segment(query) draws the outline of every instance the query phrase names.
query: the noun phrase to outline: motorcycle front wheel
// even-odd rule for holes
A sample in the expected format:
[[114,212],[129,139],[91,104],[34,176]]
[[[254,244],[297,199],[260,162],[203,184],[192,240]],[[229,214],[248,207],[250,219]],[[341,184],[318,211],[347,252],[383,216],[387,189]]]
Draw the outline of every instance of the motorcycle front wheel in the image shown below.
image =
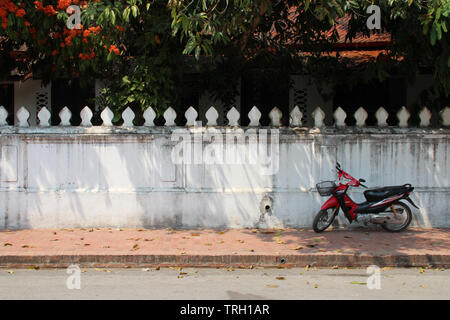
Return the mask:
[[337,213],[338,208],[334,207],[331,207],[325,210],[320,210],[315,217],[314,221],[313,222],[313,229],[316,233],[320,233],[327,229],[332,223],[334,220]]

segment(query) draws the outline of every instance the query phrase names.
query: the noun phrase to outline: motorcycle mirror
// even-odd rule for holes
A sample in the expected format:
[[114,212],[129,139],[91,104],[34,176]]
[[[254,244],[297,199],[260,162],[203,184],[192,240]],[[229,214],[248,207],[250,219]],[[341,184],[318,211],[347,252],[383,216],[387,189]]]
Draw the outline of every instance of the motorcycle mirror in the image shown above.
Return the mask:
[[360,182],[365,182],[367,181],[363,179],[359,179]]

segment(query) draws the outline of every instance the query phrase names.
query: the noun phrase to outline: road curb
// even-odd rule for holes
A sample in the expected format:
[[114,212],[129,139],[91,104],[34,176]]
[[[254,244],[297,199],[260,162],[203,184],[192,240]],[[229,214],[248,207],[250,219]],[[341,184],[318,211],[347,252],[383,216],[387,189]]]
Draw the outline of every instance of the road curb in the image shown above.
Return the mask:
[[228,255],[170,255],[135,254],[131,255],[4,255],[0,256],[0,268],[27,268],[31,266],[43,268],[65,268],[72,264],[76,264],[82,267],[107,267],[111,268],[118,267],[193,267],[208,267],[212,268],[223,267],[249,268],[256,267],[304,267],[308,265],[319,267],[366,267],[372,265],[376,265],[380,267],[437,267],[448,268],[450,264],[450,255],[435,255],[431,254],[413,255],[365,255],[327,254],[267,255],[238,255],[234,254]]

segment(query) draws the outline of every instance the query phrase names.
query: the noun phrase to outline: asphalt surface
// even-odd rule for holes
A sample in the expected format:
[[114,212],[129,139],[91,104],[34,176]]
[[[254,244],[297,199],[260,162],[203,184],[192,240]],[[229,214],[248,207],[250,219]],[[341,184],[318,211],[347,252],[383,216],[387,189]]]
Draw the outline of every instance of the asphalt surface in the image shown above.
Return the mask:
[[[450,299],[450,270],[441,269],[401,268],[379,268],[379,283],[375,273],[367,274],[367,269],[327,269],[305,268],[279,269],[275,268],[235,269],[170,268],[118,269],[78,269],[74,268],[69,275],[66,269],[0,269],[0,300],[19,299],[55,299],[59,300],[98,299],[203,299],[212,300],[216,299],[235,300],[293,299],[297,300],[310,299]],[[369,289],[367,283],[372,285],[375,289]]]

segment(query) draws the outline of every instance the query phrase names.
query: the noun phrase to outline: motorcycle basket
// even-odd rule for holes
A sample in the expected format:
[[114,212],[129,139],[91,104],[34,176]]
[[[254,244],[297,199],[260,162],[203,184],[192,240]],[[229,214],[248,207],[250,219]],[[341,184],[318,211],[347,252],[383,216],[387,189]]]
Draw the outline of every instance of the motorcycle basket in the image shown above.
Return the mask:
[[322,196],[330,196],[337,186],[334,181],[324,181],[316,184],[316,186],[317,190],[321,197]]

